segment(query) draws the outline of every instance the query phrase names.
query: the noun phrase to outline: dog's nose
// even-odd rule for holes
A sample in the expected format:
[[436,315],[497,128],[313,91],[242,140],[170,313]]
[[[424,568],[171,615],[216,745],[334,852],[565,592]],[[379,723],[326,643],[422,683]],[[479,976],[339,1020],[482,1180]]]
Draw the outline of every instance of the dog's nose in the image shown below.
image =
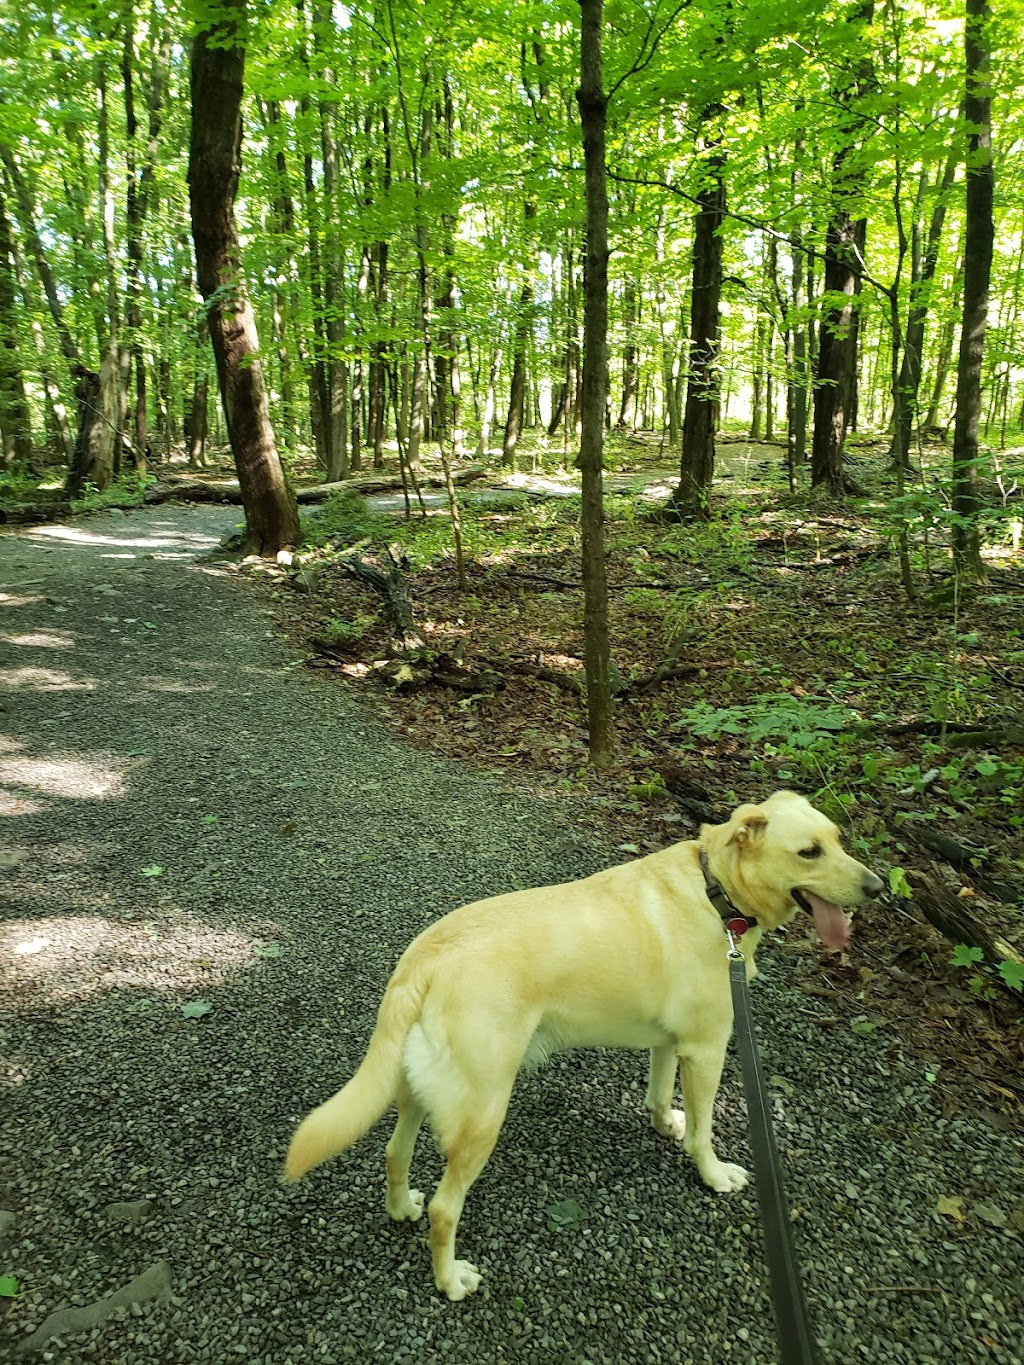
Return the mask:
[[884,884],[881,878],[869,872],[862,884],[862,890],[865,897],[872,898],[877,897],[884,889]]

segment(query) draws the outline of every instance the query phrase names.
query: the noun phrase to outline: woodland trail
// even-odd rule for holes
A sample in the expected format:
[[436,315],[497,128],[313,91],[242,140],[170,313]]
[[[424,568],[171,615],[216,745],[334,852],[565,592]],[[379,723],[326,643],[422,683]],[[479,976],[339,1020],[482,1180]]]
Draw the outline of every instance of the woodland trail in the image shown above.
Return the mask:
[[[645,1120],[645,1059],[634,1053],[564,1055],[520,1083],[497,1152],[471,1197],[460,1229],[464,1251],[487,1276],[474,1299],[450,1306],[432,1288],[424,1227],[390,1225],[383,1210],[383,1124],[349,1154],[290,1191],[276,1177],[293,1122],[338,1086],[362,1056],[383,984],[407,940],[452,905],[509,888],[584,875],[620,855],[587,839],[585,810],[544,801],[405,746],[339,685],[303,668],[244,583],[196,557],[233,525],[232,509],[165,507],[1,535],[3,692],[0,983],[4,1104],[0,1138],[0,1272],[20,1282],[0,1325],[0,1342],[22,1358],[115,1365],[288,1365],[355,1360],[612,1365],[773,1361],[775,1348],[753,1191],[717,1199]],[[943,1119],[925,1071],[884,1031],[839,1031],[822,1004],[789,987],[789,948],[766,945],[754,1001],[823,1362],[1018,1363],[1024,1334],[1024,1150],[1019,1139],[966,1114]],[[730,1060],[718,1104],[722,1155],[749,1163],[738,1069]],[[440,1159],[424,1140],[414,1168],[422,1189],[436,1182]]]

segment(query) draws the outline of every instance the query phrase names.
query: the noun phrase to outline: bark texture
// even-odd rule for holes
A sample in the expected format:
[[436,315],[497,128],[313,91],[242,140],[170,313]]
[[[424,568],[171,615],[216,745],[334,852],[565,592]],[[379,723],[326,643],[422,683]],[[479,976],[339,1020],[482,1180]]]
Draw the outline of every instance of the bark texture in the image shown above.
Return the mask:
[[967,0],[965,113],[968,126],[963,312],[957,383],[957,402],[953,447],[953,509],[957,516],[953,532],[954,564],[958,580],[982,578],[983,574],[977,518],[982,504],[978,484],[979,430],[982,402],[982,372],[994,239],[993,207],[994,177],[991,138],[991,92],[989,80],[988,0]]
[[[673,510],[687,518],[706,516],[714,468],[715,436],[719,379],[718,368],[723,243],[720,231],[727,205],[724,181],[725,153],[712,141],[706,161],[706,178],[698,196],[700,206],[695,218],[690,325],[689,368],[684,411],[680,481],[669,502]],[[718,112],[717,106],[704,112],[707,118]]]
[[611,694],[607,580],[604,547],[603,483],[603,440],[607,396],[608,242],[608,204],[605,159],[607,97],[603,90],[602,61],[602,0],[582,0],[581,80],[577,95],[583,134],[587,217],[584,301],[584,345],[582,431],[578,464],[582,477],[582,568],[585,620],[585,652],[590,760],[597,767],[609,765],[615,749]]
[[239,173],[242,129],[240,112],[244,72],[245,0],[224,0],[217,24],[197,34],[192,51],[192,123],[189,172],[190,199],[198,281],[204,299],[228,433],[241,487],[247,523],[246,542],[254,552],[269,555],[301,539],[296,506],[279,459],[269,411],[254,317],[245,286],[234,211]]

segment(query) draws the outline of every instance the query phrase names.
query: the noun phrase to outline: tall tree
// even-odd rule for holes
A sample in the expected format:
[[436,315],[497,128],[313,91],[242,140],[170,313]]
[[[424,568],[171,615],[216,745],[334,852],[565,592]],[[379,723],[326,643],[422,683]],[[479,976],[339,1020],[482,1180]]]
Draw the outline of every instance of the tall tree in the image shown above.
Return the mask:
[[577,93],[583,135],[586,193],[586,268],[584,282],[584,341],[582,430],[578,463],[582,478],[582,572],[585,602],[585,650],[590,758],[595,767],[607,766],[613,758],[615,741],[612,710],[607,585],[604,542],[603,445],[608,382],[607,351],[608,295],[608,202],[605,158],[607,99],[603,85],[602,38],[603,0],[581,0],[580,84]]
[[7,214],[0,184],[0,436],[2,440],[1,466],[17,463],[24,466],[30,463],[33,452],[31,416],[24,380],[24,372],[19,353],[19,327],[15,301],[17,293],[13,233]]
[[979,428],[982,400],[982,375],[994,242],[994,168],[992,150],[989,8],[988,0],[967,0],[967,20],[965,32],[966,90],[964,109],[968,131],[964,262],[963,315],[957,379],[957,403],[953,447],[953,510],[956,515],[953,533],[954,565],[958,581],[972,581],[984,576],[978,519],[981,503],[978,481]]
[[301,535],[295,501],[281,466],[271,422],[254,316],[245,285],[234,208],[239,178],[242,135],[241,109],[247,29],[246,0],[223,0],[205,13],[205,23],[193,42],[191,95],[192,121],[188,178],[198,281],[206,306],[206,318],[213,347],[224,412],[246,513],[246,543],[251,550],[267,556],[299,541]]
[[[685,518],[706,517],[714,467],[714,441],[717,413],[723,247],[721,231],[726,211],[725,166],[727,159],[717,132],[703,136],[703,181],[697,194],[698,210],[694,222],[689,361],[683,424],[683,440],[679,482],[671,497],[671,508]],[[704,107],[700,122],[712,121],[723,112],[720,105]]]
[[[856,314],[867,222],[863,216],[854,217],[853,206],[860,196],[862,168],[858,166],[855,154],[861,119],[854,106],[872,81],[870,59],[861,51],[844,85],[833,96],[843,112],[839,144],[833,156],[832,207],[827,230],[824,258],[825,303],[821,321],[814,399],[814,426],[812,442],[812,484],[837,497],[854,487],[843,468],[844,445],[856,398],[857,333]],[[856,0],[856,8],[847,19],[862,43],[864,28],[871,22],[874,0]]]

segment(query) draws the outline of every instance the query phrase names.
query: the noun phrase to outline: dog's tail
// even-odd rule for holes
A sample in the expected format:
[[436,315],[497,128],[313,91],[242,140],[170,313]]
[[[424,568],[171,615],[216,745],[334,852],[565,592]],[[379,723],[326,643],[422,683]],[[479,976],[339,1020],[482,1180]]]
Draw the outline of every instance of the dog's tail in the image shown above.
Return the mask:
[[378,1121],[395,1100],[402,1074],[402,1058],[406,1036],[419,1014],[429,981],[425,972],[414,972],[393,978],[386,990],[378,1012],[378,1020],[364,1059],[353,1077],[338,1093],[307,1115],[294,1133],[285,1160],[283,1174],[287,1182],[297,1181],[311,1169],[350,1147]]

